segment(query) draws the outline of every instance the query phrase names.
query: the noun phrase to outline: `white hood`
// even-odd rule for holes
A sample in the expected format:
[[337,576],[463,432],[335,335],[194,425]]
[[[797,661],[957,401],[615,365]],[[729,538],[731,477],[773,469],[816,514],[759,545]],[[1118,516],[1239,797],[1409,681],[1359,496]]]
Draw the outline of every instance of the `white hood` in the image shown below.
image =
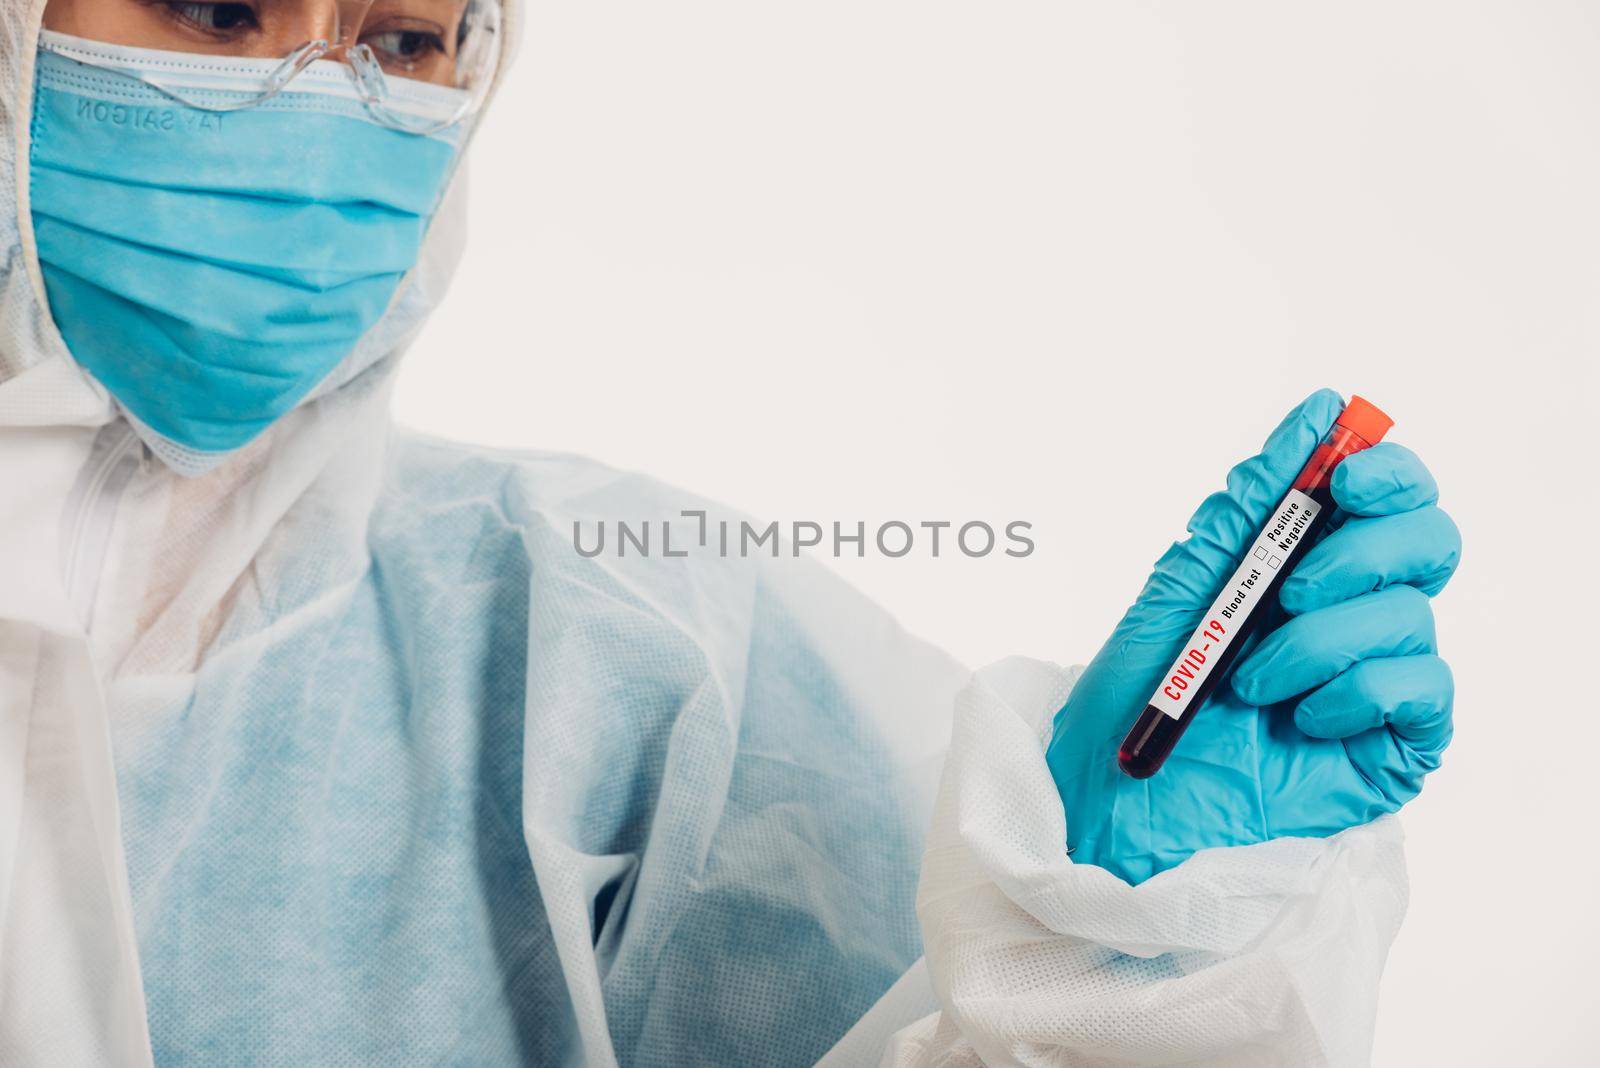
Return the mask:
[[[0,125],[5,132],[0,144],[0,427],[98,427],[114,422],[121,414],[115,400],[74,362],[49,314],[32,233],[26,166],[35,54],[45,0],[0,0]],[[240,453],[260,454],[274,452],[275,443],[309,430],[320,419],[304,410],[338,408],[341,424],[372,408],[385,409],[387,386],[400,356],[444,294],[460,257],[464,240],[465,167],[458,168],[423,245],[418,265],[403,280],[386,314],[295,411]],[[197,457],[151,434],[143,435],[152,451],[175,470],[193,474],[217,466],[216,456]],[[507,0],[499,72],[503,77],[516,41],[518,21],[514,3]]]

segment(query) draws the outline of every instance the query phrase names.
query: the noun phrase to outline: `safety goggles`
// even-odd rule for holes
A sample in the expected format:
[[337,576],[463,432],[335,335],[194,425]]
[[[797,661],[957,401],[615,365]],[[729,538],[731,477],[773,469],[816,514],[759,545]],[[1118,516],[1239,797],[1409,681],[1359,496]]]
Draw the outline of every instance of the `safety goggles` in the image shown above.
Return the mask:
[[127,74],[179,103],[202,111],[227,112],[263,106],[285,90],[354,92],[374,120],[403,132],[431,135],[463,121],[479,110],[492,83],[501,46],[501,0],[248,0],[183,3],[145,0],[96,0],[88,14],[68,21],[68,33],[43,32],[40,47],[82,63]]

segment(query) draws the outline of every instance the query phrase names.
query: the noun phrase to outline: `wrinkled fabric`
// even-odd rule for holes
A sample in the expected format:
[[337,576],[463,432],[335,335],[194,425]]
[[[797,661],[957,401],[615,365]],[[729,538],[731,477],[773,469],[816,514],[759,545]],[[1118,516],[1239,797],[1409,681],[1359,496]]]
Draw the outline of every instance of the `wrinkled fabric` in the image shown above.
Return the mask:
[[1062,704],[1075,676],[1052,665],[1017,658],[980,671],[959,695],[952,745],[929,834],[918,901],[929,969],[943,1009],[901,1032],[884,1058],[885,1065],[998,1066],[1177,1065],[1229,1068],[1368,1064],[1371,1055],[1378,977],[1406,907],[1408,893],[1398,824],[1389,817],[1326,839],[1284,838],[1258,845],[1204,850],[1177,867],[1134,887],[1098,866],[1077,863],[1062,854],[1063,811],[1046,801],[1054,791],[1037,726]]
[[[414,263],[464,130],[424,138],[384,127],[368,116],[347,78],[343,96],[292,87],[255,108],[215,113],[181,105],[134,77],[170,53],[104,47],[53,33],[39,50],[31,123],[30,190],[34,232],[51,312],[74,358],[148,429],[192,453],[209,454],[212,465],[259,434],[308,394],[382,315],[402,276]],[[187,57],[191,67],[216,67],[214,78],[253,85],[256,75],[211,58]],[[248,95],[215,91],[220,102]]]
[[913,900],[924,816],[953,691],[966,674],[805,561],[580,558],[571,531],[630,507],[663,516],[699,504],[638,479],[558,456],[512,463],[433,443],[396,441],[366,536],[367,566],[329,588],[316,545],[273,554],[270,599],[241,598],[192,677],[113,685],[115,741],[131,887],[157,1064],[312,1063],[607,1063],[806,1064],[820,1056],[919,955]]

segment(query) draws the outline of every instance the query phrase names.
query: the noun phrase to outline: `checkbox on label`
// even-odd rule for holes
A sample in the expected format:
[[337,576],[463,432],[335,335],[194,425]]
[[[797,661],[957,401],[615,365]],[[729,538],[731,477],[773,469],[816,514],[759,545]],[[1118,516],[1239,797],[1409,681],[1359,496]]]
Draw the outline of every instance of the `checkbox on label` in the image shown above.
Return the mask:
[[1268,558],[1267,565],[1269,568],[1276,569],[1280,566],[1281,562],[1280,558],[1274,555]]
[[1257,547],[1254,551],[1254,557],[1257,559],[1265,559],[1267,555],[1265,548],[1261,547]]

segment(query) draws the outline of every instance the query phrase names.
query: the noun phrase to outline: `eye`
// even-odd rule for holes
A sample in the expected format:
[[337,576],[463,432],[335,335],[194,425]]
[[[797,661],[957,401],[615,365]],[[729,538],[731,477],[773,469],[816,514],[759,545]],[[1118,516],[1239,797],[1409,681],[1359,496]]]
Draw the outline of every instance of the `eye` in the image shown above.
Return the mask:
[[447,54],[441,34],[419,29],[392,29],[366,35],[362,40],[379,55],[380,60],[392,61],[404,66],[413,66],[423,62],[436,55]]
[[249,4],[228,2],[206,3],[169,3],[168,7],[177,19],[206,33],[220,35],[254,28],[258,25],[254,11]]

